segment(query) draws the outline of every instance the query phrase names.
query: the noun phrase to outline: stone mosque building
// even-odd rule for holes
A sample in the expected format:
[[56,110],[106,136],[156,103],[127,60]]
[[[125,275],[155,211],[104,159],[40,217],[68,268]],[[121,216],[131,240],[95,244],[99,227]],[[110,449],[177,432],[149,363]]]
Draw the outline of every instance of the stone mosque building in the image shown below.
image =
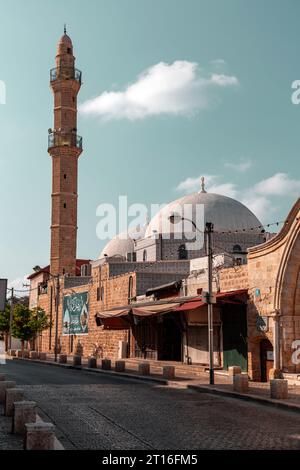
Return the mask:
[[[234,199],[206,191],[204,179],[199,191],[176,200],[164,207],[144,226],[133,229],[110,240],[96,260],[79,260],[76,256],[77,232],[77,199],[78,159],[83,149],[82,139],[77,132],[77,96],[81,86],[81,73],[75,66],[72,41],[65,31],[58,43],[55,68],[50,71],[50,84],[54,97],[54,127],[49,129],[48,152],[52,160],[52,200],[50,264],[44,267],[36,266],[30,277],[30,307],[43,307],[52,322],[50,329],[42,333],[39,339],[41,350],[50,353],[93,355],[99,357],[173,361],[196,365],[205,369],[208,362],[208,347],[207,306],[204,293],[207,289],[207,260],[203,232],[206,222],[213,223],[212,243],[214,256],[213,288],[215,293],[214,316],[214,367],[226,371],[230,365],[240,365],[253,380],[267,380],[271,377],[287,374],[295,378],[300,369],[293,355],[294,341],[300,338],[300,198],[295,204],[278,234],[270,236],[257,218],[245,205]],[[170,223],[170,216],[178,215],[190,224],[189,231]],[[202,219],[197,212],[198,207],[202,208]],[[184,211],[187,206],[190,211],[187,218]],[[195,244],[190,248],[192,234]]]

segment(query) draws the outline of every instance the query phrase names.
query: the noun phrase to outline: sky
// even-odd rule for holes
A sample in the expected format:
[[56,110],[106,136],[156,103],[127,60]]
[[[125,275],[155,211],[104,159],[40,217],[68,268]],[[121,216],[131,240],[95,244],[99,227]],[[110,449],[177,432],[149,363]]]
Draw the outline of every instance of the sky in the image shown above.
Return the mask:
[[98,239],[96,228],[99,220],[97,209],[100,204],[113,204],[117,209],[119,195],[128,196],[128,204],[141,203],[145,205],[167,203],[187,193],[200,190],[200,177],[205,175],[207,190],[233,197],[246,204],[265,224],[283,220],[300,193],[299,156],[300,105],[292,104],[292,83],[300,78],[299,44],[300,34],[299,26],[300,4],[297,0],[225,0],[90,0],[86,2],[75,0],[0,0],[0,200],[2,227],[0,234],[0,277],[8,277],[10,285],[19,286],[35,265],[49,264],[50,242],[51,160],[47,152],[47,131],[53,124],[53,99],[49,84],[49,69],[54,66],[57,42],[62,34],[64,22],[73,42],[77,68],[83,71],[83,84],[79,96],[78,133],[83,136],[84,151],[79,161],[78,212],[78,257],[96,259],[107,241]]

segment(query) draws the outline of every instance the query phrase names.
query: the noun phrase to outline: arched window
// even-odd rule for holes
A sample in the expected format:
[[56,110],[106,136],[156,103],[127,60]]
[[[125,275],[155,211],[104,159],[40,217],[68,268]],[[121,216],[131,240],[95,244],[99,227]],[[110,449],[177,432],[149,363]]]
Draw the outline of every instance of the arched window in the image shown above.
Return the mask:
[[144,262],[147,261],[147,250],[144,250],[143,253],[143,260]]
[[241,253],[242,251],[242,249],[240,245],[237,244],[233,246],[233,253]]
[[188,254],[186,248],[184,244],[183,244],[179,246],[178,251],[178,259],[180,260],[184,260],[188,259]]

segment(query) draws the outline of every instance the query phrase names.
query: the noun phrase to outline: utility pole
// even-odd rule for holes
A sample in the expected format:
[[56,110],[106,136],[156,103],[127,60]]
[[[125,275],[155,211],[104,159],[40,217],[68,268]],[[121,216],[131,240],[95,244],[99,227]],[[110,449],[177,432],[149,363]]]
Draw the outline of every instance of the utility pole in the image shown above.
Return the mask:
[[12,286],[11,291],[11,296],[10,309],[9,326],[9,349],[13,349],[11,348],[12,344],[12,329],[13,311],[13,301],[14,293],[14,289]]
[[54,349],[55,359],[54,357],[55,362],[57,362],[58,346],[58,322],[59,306],[60,290],[60,286],[59,273],[56,277],[55,275],[56,281],[56,287],[55,306],[55,344]]
[[207,301],[208,307],[208,335],[209,357],[209,372],[210,384],[213,385],[214,383],[214,356],[213,333],[213,312],[212,293],[213,257],[212,242],[211,235],[213,231],[213,225],[211,222],[207,222],[205,231],[206,235],[207,248],[208,264],[208,297]]

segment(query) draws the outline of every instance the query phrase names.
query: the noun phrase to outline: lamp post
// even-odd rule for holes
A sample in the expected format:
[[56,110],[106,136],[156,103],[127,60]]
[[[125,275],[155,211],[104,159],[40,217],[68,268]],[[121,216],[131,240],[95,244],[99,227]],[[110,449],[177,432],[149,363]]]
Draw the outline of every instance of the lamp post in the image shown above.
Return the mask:
[[[52,280],[55,281],[56,285],[54,283],[55,293],[55,338],[54,355],[54,359],[56,363],[57,361],[58,347],[58,323],[59,305],[60,287],[60,283],[59,274],[55,275],[54,275],[49,272],[49,275]],[[36,266],[32,269],[36,272],[42,271],[40,266]]]
[[[213,257],[212,242],[211,235],[213,231],[213,223],[207,222],[205,227],[206,245],[208,261],[208,293],[207,297],[208,313],[208,338],[209,360],[209,380],[210,384],[214,384],[214,363],[213,348],[214,350],[213,341],[213,308],[212,297]],[[183,217],[179,214],[174,213],[169,216],[169,221],[173,224],[177,223],[184,220],[189,221],[193,226],[198,233],[204,233],[200,230],[199,230],[194,221],[187,218]]]

